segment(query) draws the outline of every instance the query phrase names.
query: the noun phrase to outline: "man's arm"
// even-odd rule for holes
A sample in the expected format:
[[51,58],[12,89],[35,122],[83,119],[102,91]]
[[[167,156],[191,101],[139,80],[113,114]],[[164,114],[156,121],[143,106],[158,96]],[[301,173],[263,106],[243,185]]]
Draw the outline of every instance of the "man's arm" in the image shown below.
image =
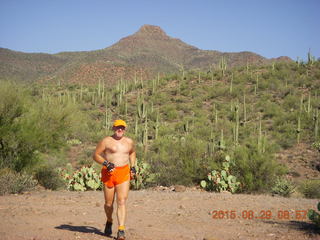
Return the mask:
[[132,140],[132,145],[131,149],[129,153],[129,159],[131,168],[132,167],[134,167],[136,163],[136,153],[134,143]]
[[131,179],[134,179],[136,174],[135,163],[136,165],[136,153],[134,144],[132,141],[132,147],[130,152],[129,153],[129,159],[131,168],[130,169],[130,173]]
[[103,140],[99,142],[97,146],[93,155],[93,160],[102,165],[103,164],[105,160],[101,155],[105,150],[105,139],[103,139]]
[[113,171],[115,167],[114,163],[112,163],[108,161],[103,157],[100,155],[105,151],[106,145],[106,139],[104,139],[100,142],[99,142],[93,155],[93,159],[98,163],[106,167],[109,172],[111,172]]

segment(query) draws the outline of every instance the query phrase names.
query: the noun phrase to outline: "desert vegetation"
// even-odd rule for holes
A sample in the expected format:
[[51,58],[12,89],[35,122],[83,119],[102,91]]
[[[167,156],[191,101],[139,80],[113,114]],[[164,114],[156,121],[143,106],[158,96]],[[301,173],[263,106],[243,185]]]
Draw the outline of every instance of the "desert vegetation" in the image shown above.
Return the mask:
[[[199,69],[185,70],[172,74],[159,73],[153,78],[146,81],[135,74],[129,79],[120,78],[117,83],[111,86],[102,78],[95,84],[68,84],[58,81],[47,83],[15,83],[11,81],[0,81],[0,175],[1,193],[23,191],[23,184],[18,179],[25,183],[26,190],[33,187],[37,182],[48,188],[55,189],[65,187],[71,190],[99,189],[100,185],[96,180],[100,167],[93,163],[91,156],[94,146],[103,136],[111,134],[111,125],[114,119],[121,118],[126,120],[129,125],[127,135],[136,141],[139,174],[132,188],[138,189],[154,185],[168,186],[178,184],[190,186],[201,184],[207,190],[228,190],[234,192],[266,192],[288,196],[294,191],[299,191],[307,197],[320,198],[320,186],[319,179],[312,179],[298,184],[287,179],[288,167],[278,162],[274,154],[284,149],[294,148],[298,144],[304,143],[319,150],[320,134],[319,126],[320,94],[320,62],[311,57],[305,62],[277,62],[260,66],[247,64],[247,66],[229,68],[226,59],[222,58],[220,62],[205,71]],[[77,149],[77,159],[71,162],[68,154],[71,149]],[[13,187],[4,188],[9,182]]]

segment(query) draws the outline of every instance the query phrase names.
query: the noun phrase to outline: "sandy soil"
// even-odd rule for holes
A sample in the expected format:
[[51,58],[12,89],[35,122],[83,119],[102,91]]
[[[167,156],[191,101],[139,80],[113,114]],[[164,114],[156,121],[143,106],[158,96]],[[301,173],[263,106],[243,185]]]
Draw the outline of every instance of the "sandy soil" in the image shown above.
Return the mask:
[[[210,193],[193,189],[183,189],[178,192],[160,189],[156,190],[130,191],[128,205],[127,240],[192,240],[265,239],[271,240],[276,239],[320,239],[320,231],[316,229],[314,225],[303,216],[305,211],[310,208],[316,209],[317,199],[312,199],[275,197],[264,195],[246,195],[242,194],[234,195],[227,193]],[[49,240],[94,239],[98,240],[114,238],[102,236],[105,222],[103,192],[94,192],[38,191],[20,195],[9,195],[0,197],[0,239],[7,240]],[[282,219],[282,213],[287,215],[290,219]],[[224,211],[224,215],[220,214],[216,211]],[[112,230],[116,231],[117,225]]]

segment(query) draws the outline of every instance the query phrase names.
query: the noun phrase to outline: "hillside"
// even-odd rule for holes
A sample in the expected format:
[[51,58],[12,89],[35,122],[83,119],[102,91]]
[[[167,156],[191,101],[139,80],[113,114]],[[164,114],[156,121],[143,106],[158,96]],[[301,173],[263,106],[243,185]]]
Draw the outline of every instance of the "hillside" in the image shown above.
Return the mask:
[[112,46],[96,51],[72,52],[66,52],[55,54],[31,53],[23,53],[0,48],[0,78],[5,79],[13,79],[23,81],[40,81],[96,83],[102,79],[109,83],[117,81],[121,78],[132,80],[136,74],[144,79],[150,78],[159,72],[175,72],[184,69],[203,69],[217,68],[223,58],[226,62],[228,67],[241,66],[248,64],[254,64],[256,65],[280,61],[292,61],[287,57],[281,57],[277,59],[267,59],[261,56],[251,52],[227,53],[210,50],[201,50],[193,46],[189,45],[178,39],[170,37],[159,26],[144,25],[135,33],[127,37],[123,38]]
[[[240,192],[271,192],[273,186],[279,177],[284,181],[289,180],[297,186],[305,182],[315,187],[303,187],[317,190],[310,195],[319,195],[320,144],[319,119],[320,61],[311,61],[307,63],[279,63],[259,66],[253,65],[201,72],[193,70],[159,76],[146,81],[125,79],[109,87],[103,80],[96,85],[74,84],[30,84],[26,87],[15,87],[5,84],[0,88],[3,106],[1,114],[3,123],[1,140],[3,147],[0,153],[0,164],[18,171],[29,166],[36,165],[39,158],[47,164],[57,166],[64,166],[69,162],[75,170],[92,163],[91,155],[96,143],[105,136],[111,134],[110,127],[114,119],[121,118],[126,120],[129,125],[127,135],[135,140],[139,165],[145,173],[138,188],[154,184],[168,187],[175,184],[188,185],[198,185],[214,169],[223,169],[226,155],[231,158],[229,173],[237,177],[241,185]],[[304,191],[298,190],[303,194],[308,195]]]

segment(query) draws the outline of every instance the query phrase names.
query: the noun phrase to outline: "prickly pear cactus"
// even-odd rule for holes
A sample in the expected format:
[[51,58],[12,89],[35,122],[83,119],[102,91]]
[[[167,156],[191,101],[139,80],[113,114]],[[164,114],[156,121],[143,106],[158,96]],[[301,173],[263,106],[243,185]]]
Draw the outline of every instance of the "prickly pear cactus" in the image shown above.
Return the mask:
[[[313,209],[309,209],[308,211],[308,215],[307,213],[309,219],[316,224],[319,229],[320,229],[320,214],[314,210]],[[320,201],[317,205],[318,210],[320,213]]]
[[136,161],[138,162],[138,165],[136,167],[136,172],[137,170],[136,177],[131,183],[132,184],[132,188],[136,190],[144,188],[149,184],[153,182],[154,182],[156,175],[150,171],[150,166],[148,163],[140,161]]
[[70,174],[71,170],[67,171],[66,169],[59,169],[60,174],[65,181],[67,186],[68,190],[76,191],[97,190],[101,189],[102,185],[101,180],[100,182],[100,177],[95,171],[92,167],[83,166],[80,170],[77,170]]
[[200,184],[201,187],[209,191],[219,191],[217,192],[228,191],[234,194],[240,187],[240,182],[237,182],[237,180],[235,176],[231,175],[229,170],[230,166],[230,157],[228,154],[225,158],[225,160],[222,164],[223,169],[220,171],[213,170],[208,174],[207,179],[201,181]]

